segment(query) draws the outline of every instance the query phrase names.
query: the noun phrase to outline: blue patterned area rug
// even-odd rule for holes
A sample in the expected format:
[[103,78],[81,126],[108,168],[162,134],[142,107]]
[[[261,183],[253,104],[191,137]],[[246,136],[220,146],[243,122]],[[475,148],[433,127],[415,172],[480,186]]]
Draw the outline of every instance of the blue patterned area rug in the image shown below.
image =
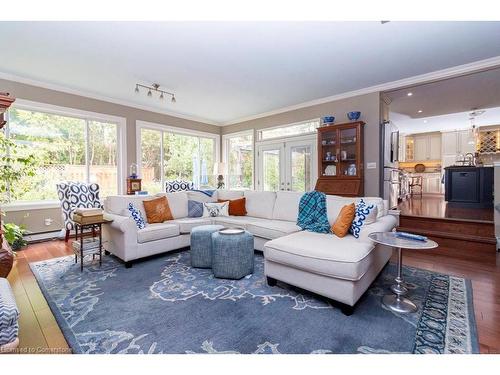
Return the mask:
[[471,282],[464,279],[406,267],[404,273],[412,299],[418,306],[418,312],[411,314],[400,314],[387,310],[381,303],[382,296],[388,293],[394,278],[395,265],[389,264],[359,302],[353,315],[346,316],[319,297],[281,283],[274,287],[267,287],[263,273],[263,255],[255,255],[256,266],[254,274],[238,281],[215,279],[209,270],[191,268],[189,251],[182,251],[144,260],[127,269],[113,257],[104,257],[102,267],[88,261],[82,274],[71,256],[33,263],[31,267],[65,337],[75,353],[478,353],[478,343],[472,301]]

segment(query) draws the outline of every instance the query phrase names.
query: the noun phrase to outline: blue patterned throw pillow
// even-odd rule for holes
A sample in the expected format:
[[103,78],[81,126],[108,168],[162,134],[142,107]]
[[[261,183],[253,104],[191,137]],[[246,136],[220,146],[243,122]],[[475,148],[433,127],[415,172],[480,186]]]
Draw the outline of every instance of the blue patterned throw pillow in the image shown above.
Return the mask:
[[143,229],[146,227],[146,223],[139,209],[138,209],[131,203],[128,204],[128,208],[131,217],[134,221],[135,222],[138,229]]
[[201,202],[196,201],[192,200],[188,200],[188,217],[192,218],[197,217],[201,217],[203,214],[203,203]]
[[167,193],[183,191],[193,190],[194,186],[193,182],[184,181],[180,180],[175,180],[171,181],[166,181],[166,191]]
[[356,203],[355,217],[351,225],[349,231],[355,238],[359,238],[361,229],[365,225],[371,224],[376,221],[378,209],[374,204],[367,205],[365,201],[362,199]]

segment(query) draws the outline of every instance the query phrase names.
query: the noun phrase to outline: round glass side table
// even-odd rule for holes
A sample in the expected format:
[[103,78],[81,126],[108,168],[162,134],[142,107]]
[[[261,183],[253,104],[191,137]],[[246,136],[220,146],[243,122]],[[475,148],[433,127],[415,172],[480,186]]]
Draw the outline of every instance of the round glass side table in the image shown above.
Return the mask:
[[400,313],[408,313],[417,311],[417,306],[409,299],[404,297],[409,292],[405,285],[402,274],[402,249],[421,250],[426,250],[435,248],[439,245],[435,241],[429,240],[423,241],[408,239],[397,236],[395,232],[375,232],[368,235],[369,239],[376,243],[397,248],[398,254],[398,267],[397,276],[395,279],[396,284],[392,285],[391,288],[393,295],[387,295],[383,297],[383,303],[387,308]]

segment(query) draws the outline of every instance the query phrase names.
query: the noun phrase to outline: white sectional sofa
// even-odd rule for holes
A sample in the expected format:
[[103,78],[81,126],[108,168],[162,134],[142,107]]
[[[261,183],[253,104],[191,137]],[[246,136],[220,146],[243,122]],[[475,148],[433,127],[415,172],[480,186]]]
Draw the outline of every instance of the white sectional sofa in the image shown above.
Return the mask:
[[[190,245],[190,230],[196,226],[216,223],[221,225],[243,227],[254,235],[254,248],[264,252],[265,260],[265,272],[271,285],[278,280],[312,291],[341,303],[345,313],[349,313],[351,308],[366,290],[390,258],[393,249],[374,244],[367,238],[370,233],[380,231],[389,231],[397,226],[397,213],[388,212],[386,203],[380,198],[363,198],[366,202],[376,204],[378,208],[377,222],[362,227],[359,240],[349,234],[342,239],[332,234],[321,234],[303,231],[296,225],[299,203],[302,193],[281,191],[277,192],[237,191],[219,190],[211,197],[196,191],[157,194],[167,196],[174,220],[148,225],[143,229],[137,229],[135,222],[128,215],[127,206],[130,201],[145,214],[142,202],[152,196],[111,196],[106,199],[105,206],[106,216],[114,221],[110,224],[103,226],[103,236],[107,250],[124,261],[126,266],[130,267],[132,261],[152,255],[186,247]],[[233,216],[188,218],[188,200],[207,202],[215,202],[219,199],[235,199],[245,196],[247,216]],[[343,206],[362,198],[348,198],[336,196],[327,196],[327,213],[329,221],[333,224]]]

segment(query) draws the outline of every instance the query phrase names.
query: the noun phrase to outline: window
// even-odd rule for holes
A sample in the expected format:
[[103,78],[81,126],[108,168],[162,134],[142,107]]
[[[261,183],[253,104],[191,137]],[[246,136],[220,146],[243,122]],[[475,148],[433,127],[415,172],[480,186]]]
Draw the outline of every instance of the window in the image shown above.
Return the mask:
[[164,191],[164,186],[166,181],[177,179],[194,182],[195,188],[214,188],[216,184],[213,169],[217,154],[216,150],[218,146],[215,135],[202,136],[197,134],[173,130],[165,126],[139,125],[139,155],[140,175],[142,179],[143,189],[152,194]]
[[254,156],[253,149],[253,131],[249,132],[236,135],[229,135],[224,137],[225,141],[224,145],[225,149],[225,159],[227,166],[228,174],[226,180],[227,189],[253,189],[253,160]]
[[287,125],[268,129],[261,130],[259,133],[259,139],[263,140],[282,137],[286,137],[311,133],[313,133],[320,124],[320,119],[310,121]]
[[119,193],[119,170],[118,166],[119,154],[119,127],[117,123],[96,120],[79,116],[62,115],[22,106],[10,108],[6,135],[15,142],[26,146],[23,152],[35,154],[37,161],[37,171],[33,177],[25,179],[23,193],[18,201],[36,201],[57,200],[56,184],[61,181],[77,181],[94,182],[99,184],[101,197]]

